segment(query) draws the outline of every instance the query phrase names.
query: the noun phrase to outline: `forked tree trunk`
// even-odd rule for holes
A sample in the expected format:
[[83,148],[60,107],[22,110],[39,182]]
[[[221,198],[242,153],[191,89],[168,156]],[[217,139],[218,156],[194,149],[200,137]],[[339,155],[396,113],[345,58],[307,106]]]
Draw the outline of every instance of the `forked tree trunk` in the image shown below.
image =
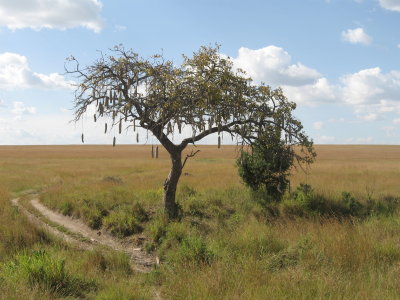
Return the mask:
[[172,166],[169,174],[164,184],[164,208],[168,218],[171,219],[176,218],[178,214],[178,207],[175,200],[177,185],[182,172],[181,151],[175,151],[169,154],[172,162]]

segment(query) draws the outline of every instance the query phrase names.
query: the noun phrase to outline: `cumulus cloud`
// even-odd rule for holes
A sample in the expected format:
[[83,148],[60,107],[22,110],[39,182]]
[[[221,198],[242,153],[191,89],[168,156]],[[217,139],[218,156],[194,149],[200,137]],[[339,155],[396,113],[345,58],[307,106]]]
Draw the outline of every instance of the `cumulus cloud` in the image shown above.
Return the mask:
[[347,103],[353,105],[360,112],[368,110],[372,110],[375,114],[379,112],[389,112],[396,111],[400,112],[400,71],[392,71],[384,74],[379,67],[362,70],[356,73],[346,75],[341,78],[343,100]]
[[400,1],[398,0],[379,0],[380,6],[388,10],[395,11],[396,11],[400,12]]
[[265,82],[271,85],[284,85],[297,86],[307,84],[311,84],[321,76],[319,72],[300,63],[292,64],[291,61],[291,56],[282,48],[274,46],[270,46],[255,50],[243,47],[239,49],[238,57],[233,59],[235,67],[245,70],[255,80]]
[[270,46],[254,50],[246,48],[240,48],[238,56],[233,59],[235,67],[244,69],[254,80],[263,82],[274,87],[281,86],[284,92],[290,100],[303,105],[316,105],[326,103],[346,104],[353,108],[360,121],[375,121],[383,119],[382,114],[390,112],[400,113],[400,71],[383,72],[379,67],[366,69],[341,76],[337,83],[333,84],[316,70],[310,68],[298,63],[292,63],[290,55],[284,49],[274,46]]
[[356,28],[354,29],[348,29],[342,32],[342,39],[347,42],[354,44],[359,43],[366,45],[367,45],[371,44],[372,40],[372,38],[367,34],[365,32],[363,28]]
[[400,118],[396,119],[395,118],[392,122],[394,123],[392,124],[400,124]]
[[283,85],[282,87],[285,93],[289,98],[291,100],[297,103],[308,104],[313,105],[317,104],[322,103],[332,102],[337,100],[337,87],[329,83],[329,81],[325,78],[319,78],[312,83],[300,86],[295,86]]
[[57,73],[52,73],[47,75],[34,72],[29,68],[28,60],[25,56],[14,53],[5,52],[0,54],[0,88],[8,89],[25,88],[44,88],[48,89],[71,88],[72,82],[66,81],[64,77]]
[[55,29],[67,29],[77,27],[84,27],[97,32],[101,30],[103,23],[100,13],[103,4],[98,0],[34,0],[0,0],[0,26],[5,26],[13,30],[25,28],[31,28],[36,30],[40,30],[44,28]]
[[235,67],[245,70],[255,81],[263,82],[274,87],[280,86],[291,100],[297,103],[310,104],[312,105],[317,103],[334,101],[336,98],[336,88],[316,70],[306,66],[299,62],[292,64],[292,59],[288,52],[282,48],[272,45],[256,50],[243,47],[240,48],[237,57],[232,59]]

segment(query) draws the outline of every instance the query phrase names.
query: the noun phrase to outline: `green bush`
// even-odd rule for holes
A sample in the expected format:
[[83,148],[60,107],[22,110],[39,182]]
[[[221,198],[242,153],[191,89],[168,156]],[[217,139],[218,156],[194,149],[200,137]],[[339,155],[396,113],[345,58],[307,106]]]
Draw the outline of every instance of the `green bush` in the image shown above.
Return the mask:
[[286,144],[281,139],[280,132],[280,128],[272,128],[273,133],[262,137],[251,146],[251,153],[242,150],[237,162],[238,172],[244,182],[253,192],[254,199],[262,203],[269,203],[273,201],[280,201],[289,183],[288,177],[289,171],[293,164],[295,154],[292,148]]
[[373,199],[370,199],[363,203],[355,198],[350,192],[342,192],[341,197],[337,200],[325,197],[315,192],[310,185],[305,184],[301,184],[298,188],[284,200],[281,206],[281,209],[286,216],[306,217],[315,216],[323,216],[341,218],[355,217],[358,218],[365,218],[369,216],[388,215],[392,215],[396,212],[397,208],[400,204],[400,199],[392,197],[385,197],[377,201]]
[[117,211],[113,211],[107,216],[103,220],[103,224],[105,228],[113,235],[122,238],[142,231],[142,228],[139,223],[135,218],[135,217],[131,215],[124,211],[118,210]]
[[72,203],[68,201],[66,201],[62,203],[60,207],[60,212],[64,215],[66,215],[71,216],[73,212],[74,208]]
[[210,264],[213,260],[214,256],[213,252],[209,250],[203,238],[197,235],[189,235],[191,236],[184,237],[181,242],[180,247],[177,249],[173,260],[180,262],[186,263],[190,262]]
[[84,208],[82,212],[83,216],[84,219],[89,226],[91,228],[96,230],[101,228],[103,223],[103,217],[104,217],[102,213],[103,212],[98,209],[94,208]]
[[39,288],[44,291],[57,296],[66,297],[70,296],[75,297],[84,297],[84,294],[96,288],[95,282],[84,280],[68,272],[65,268],[65,261],[62,259],[52,257],[44,251],[34,251],[31,253],[23,253],[16,256],[15,261],[12,261],[3,266],[3,272],[8,273],[10,279],[18,280],[22,279],[26,281],[29,287],[33,289]]
[[152,220],[149,225],[149,234],[152,240],[155,244],[160,244],[167,231],[168,221],[165,215],[161,212],[160,212],[156,214],[156,215]]
[[148,221],[149,217],[149,215],[148,214],[140,203],[136,202],[137,203],[133,204],[132,210],[132,214],[137,221],[142,222]]

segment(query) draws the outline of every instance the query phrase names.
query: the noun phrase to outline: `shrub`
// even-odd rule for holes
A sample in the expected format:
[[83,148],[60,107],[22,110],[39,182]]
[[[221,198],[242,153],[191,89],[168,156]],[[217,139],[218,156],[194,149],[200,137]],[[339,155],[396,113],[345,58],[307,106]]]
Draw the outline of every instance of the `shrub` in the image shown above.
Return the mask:
[[66,297],[70,296],[75,297],[83,297],[86,292],[95,289],[96,286],[94,282],[84,280],[68,272],[65,268],[65,260],[52,257],[42,250],[43,251],[34,251],[31,253],[24,253],[17,255],[14,262],[10,262],[6,265],[4,267],[11,278],[23,278],[31,288],[37,288],[57,296]]
[[158,213],[153,219],[149,225],[149,234],[152,240],[155,244],[160,244],[167,231],[168,221],[163,213]]
[[191,235],[184,238],[183,239],[177,251],[175,258],[176,261],[187,263],[189,262],[202,263],[210,264],[213,260],[214,256],[213,252],[209,250],[204,240],[199,236],[195,235]]
[[101,210],[94,208],[84,208],[82,212],[84,218],[88,224],[90,228],[97,230],[97,229],[101,228],[101,227],[103,223],[103,215]]
[[66,201],[62,203],[60,207],[60,212],[64,215],[66,215],[71,216],[74,208],[72,203],[68,201]]
[[306,184],[302,184],[283,202],[282,209],[285,215],[290,216],[306,217],[311,216],[321,216],[336,217],[340,218],[345,217],[362,217],[366,215],[366,210],[364,205],[357,200],[349,192],[343,192],[341,198],[337,201],[325,197],[320,194],[314,192],[311,186]]
[[266,203],[273,201],[280,201],[289,183],[288,177],[289,171],[293,164],[295,154],[292,148],[284,143],[281,139],[280,133],[280,129],[276,129],[276,131],[270,135],[262,137],[251,146],[252,153],[242,151],[237,161],[238,171],[245,184],[253,191],[256,200]]
[[133,206],[132,209],[132,214],[137,221],[142,222],[148,221],[149,217],[148,213],[145,210],[141,204],[136,202]]
[[122,238],[142,231],[142,227],[140,226],[138,221],[131,215],[123,211],[112,211],[109,215],[104,218],[103,223],[105,228],[110,231],[112,235]]
[[354,196],[350,195],[352,194],[348,192],[342,192],[341,204],[342,204],[344,209],[343,213],[348,215],[361,217],[365,214],[364,207],[360,202],[356,200]]

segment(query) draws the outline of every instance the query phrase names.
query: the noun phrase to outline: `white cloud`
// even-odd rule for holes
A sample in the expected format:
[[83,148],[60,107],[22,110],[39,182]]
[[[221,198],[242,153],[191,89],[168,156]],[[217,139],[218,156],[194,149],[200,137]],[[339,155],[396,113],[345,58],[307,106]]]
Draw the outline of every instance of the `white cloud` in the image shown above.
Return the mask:
[[256,50],[243,47],[239,49],[238,57],[233,58],[234,66],[244,70],[256,81],[265,83],[274,87],[281,86],[285,93],[291,101],[298,103],[309,104],[311,105],[322,102],[330,102],[336,99],[336,94],[335,87],[331,85],[327,79],[323,77],[317,70],[308,67],[300,63],[292,64],[291,57],[284,49],[272,45]]
[[359,43],[367,45],[371,44],[372,40],[372,38],[367,34],[365,32],[363,28],[358,28],[354,29],[346,29],[348,30],[342,32],[342,39],[347,42],[352,43],[354,44]]
[[333,86],[329,82],[326,78],[319,78],[314,82],[310,84],[299,86],[295,86],[283,85],[282,87],[285,93],[291,101],[298,103],[311,104],[311,105],[321,103],[332,102],[337,99],[337,87]]
[[71,82],[66,81],[64,77],[57,73],[52,73],[47,75],[34,72],[30,70],[27,58],[25,56],[14,53],[5,52],[0,54],[0,88],[6,89],[29,88],[44,88],[48,89],[71,88]]
[[34,107],[27,106],[22,102],[13,102],[13,108],[11,111],[12,113],[17,115],[28,114],[35,114],[36,112],[36,108]]
[[267,47],[255,50],[243,47],[239,49],[238,57],[233,59],[235,67],[243,69],[256,81],[261,81],[273,86],[284,85],[297,86],[307,84],[312,84],[317,79],[322,76],[314,69],[307,67],[300,63],[295,64],[291,64],[291,57],[284,49],[274,46],[269,46]]
[[273,86],[281,86],[284,92],[290,100],[299,104],[312,105],[327,103],[346,104],[352,107],[360,120],[356,122],[381,120],[384,113],[393,112],[400,113],[400,71],[393,70],[384,74],[379,67],[366,69],[340,77],[337,84],[333,84],[316,70],[307,67],[299,63],[293,64],[290,56],[284,49],[274,46],[269,46],[260,49],[254,50],[246,48],[240,48],[238,57],[233,59],[235,66],[244,69],[251,77],[257,81],[263,81],[267,84]]
[[398,0],[379,0],[380,6],[388,10],[397,11],[399,11],[400,13],[400,1]]
[[393,71],[383,74],[380,68],[372,68],[363,70],[356,73],[346,75],[341,78],[343,99],[345,102],[354,106],[357,112],[361,113],[367,111],[375,114],[395,111],[400,112],[400,71]]
[[395,118],[392,122],[394,123],[392,124],[400,124],[400,118],[396,119]]
[[323,128],[324,124],[323,122],[319,121],[313,123],[313,128],[317,130],[319,130]]
[[97,32],[101,30],[103,22],[100,13],[103,4],[98,0],[17,0],[0,0],[0,26],[5,26],[13,30],[25,28],[31,28],[37,30],[45,28],[54,29],[67,29],[77,27],[84,27]]

